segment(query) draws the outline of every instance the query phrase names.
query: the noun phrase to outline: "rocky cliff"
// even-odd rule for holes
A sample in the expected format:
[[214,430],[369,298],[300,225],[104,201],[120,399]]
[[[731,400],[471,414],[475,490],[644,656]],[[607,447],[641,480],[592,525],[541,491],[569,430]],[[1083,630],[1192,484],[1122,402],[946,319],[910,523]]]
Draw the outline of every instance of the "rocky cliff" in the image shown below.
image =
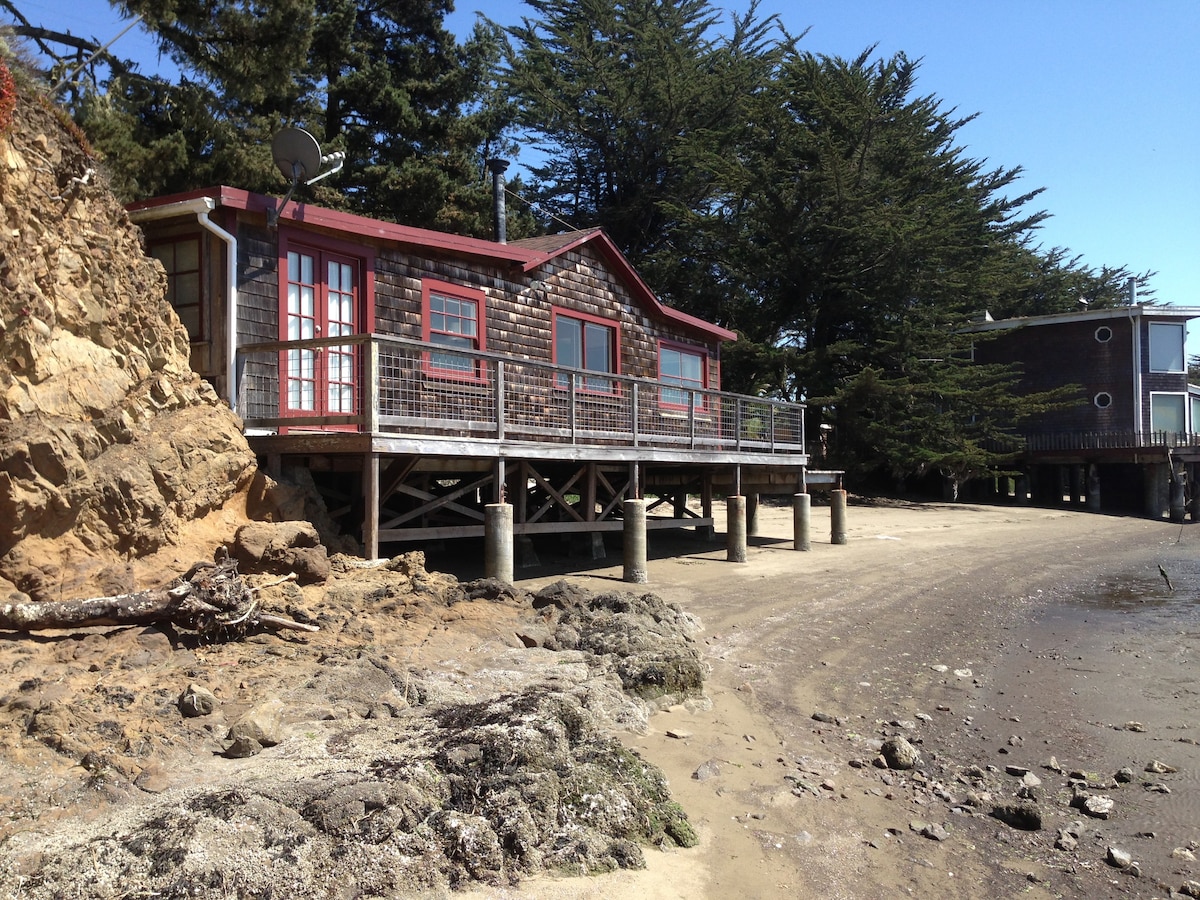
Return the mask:
[[195,523],[230,510],[234,525],[256,468],[236,417],[188,366],[189,337],[165,298],[165,274],[145,253],[139,231],[107,188],[102,168],[82,137],[50,103],[30,90],[19,90],[12,121],[0,136],[0,191],[4,220],[0,233],[0,599],[59,599],[99,592],[113,593],[134,587],[136,561],[186,541]]

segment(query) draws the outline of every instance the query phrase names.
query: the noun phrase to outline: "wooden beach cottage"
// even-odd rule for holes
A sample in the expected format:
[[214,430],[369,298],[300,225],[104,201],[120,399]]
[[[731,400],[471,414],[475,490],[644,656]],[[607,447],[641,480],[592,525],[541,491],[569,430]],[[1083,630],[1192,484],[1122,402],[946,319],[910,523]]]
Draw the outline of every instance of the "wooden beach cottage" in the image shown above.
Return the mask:
[[1079,389],[1078,404],[1043,415],[1023,428],[1024,445],[1015,461],[1023,473],[1016,495],[1047,505],[1076,504],[1098,510],[1141,511],[1155,518],[1168,513],[1181,522],[1189,505],[1194,519],[1200,518],[1200,491],[1193,488],[1200,470],[1200,388],[1189,385],[1185,347],[1187,322],[1200,316],[1200,308],[1133,304],[1106,309],[1085,309],[1068,313],[984,321],[971,330],[988,336],[975,347],[975,358],[981,362],[1018,363],[1023,373],[1021,387],[1033,392],[1074,385]]
[[713,528],[713,495],[803,494],[811,487],[840,487],[834,474],[808,472],[803,406],[721,391],[721,345],[735,334],[663,304],[601,229],[506,243],[418,229],[300,203],[219,187],[133,204],[129,212],[167,272],[170,299],[191,334],[193,365],[241,415],[251,446],[271,471],[300,468],[310,472],[346,531],[359,537],[367,557],[378,556],[380,544],[484,535],[488,504],[508,504],[516,539],[544,533],[590,535],[622,529],[625,501],[645,499],[648,528]]

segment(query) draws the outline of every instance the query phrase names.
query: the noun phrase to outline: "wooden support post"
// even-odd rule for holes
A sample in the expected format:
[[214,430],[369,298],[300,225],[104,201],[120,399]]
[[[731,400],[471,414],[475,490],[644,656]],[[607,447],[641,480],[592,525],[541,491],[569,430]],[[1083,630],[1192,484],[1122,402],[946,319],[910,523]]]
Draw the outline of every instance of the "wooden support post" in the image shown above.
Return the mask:
[[364,515],[362,530],[363,542],[363,555],[365,559],[372,560],[379,557],[379,523],[380,501],[379,478],[379,454],[369,453],[364,455],[362,485],[363,489]]
[[363,429],[369,434],[374,434],[379,431],[379,369],[378,348],[374,340],[367,340],[363,345],[364,358],[363,363],[363,376],[364,380],[362,401]]
[[639,499],[626,499],[622,505],[623,515],[623,581],[640,584],[648,582],[647,565],[646,515],[646,501]]
[[847,492],[841,488],[830,492],[831,520],[831,543],[835,545],[843,545],[847,543],[846,526]]
[[[711,472],[705,472],[702,477],[701,494],[701,513],[703,518],[711,523],[713,517],[713,489]],[[712,523],[700,527],[698,531],[705,540],[713,540],[715,536],[715,529]]]
[[1086,506],[1089,511],[1096,512],[1101,512],[1101,484],[1097,465],[1093,463],[1086,466]]
[[798,551],[811,551],[810,527],[811,521],[811,496],[806,493],[796,493],[793,498],[794,549]]
[[746,525],[746,498],[738,495],[726,497],[727,513],[727,561],[745,564],[747,558]]
[[1169,483],[1169,518],[1172,523],[1183,523],[1185,519],[1186,505],[1185,477],[1183,473],[1183,466],[1169,457],[1168,471]]

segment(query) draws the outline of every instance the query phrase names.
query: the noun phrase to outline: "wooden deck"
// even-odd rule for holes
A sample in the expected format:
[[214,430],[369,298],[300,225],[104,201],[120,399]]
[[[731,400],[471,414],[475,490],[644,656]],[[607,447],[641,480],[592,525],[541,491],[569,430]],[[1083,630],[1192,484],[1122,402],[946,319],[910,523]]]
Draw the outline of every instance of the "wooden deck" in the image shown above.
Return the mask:
[[[334,511],[349,514],[361,504],[363,545],[372,556],[380,543],[482,535],[484,504],[502,499],[513,504],[515,535],[619,530],[622,499],[653,496],[647,527],[713,527],[711,509],[713,494],[789,494],[840,485],[840,473],[808,470],[803,405],[716,391],[691,389],[621,375],[580,371],[548,364],[381,335],[258,344],[239,348],[239,407],[251,447],[273,467],[300,466],[327,476],[336,496],[327,499]],[[294,389],[289,410],[281,400],[280,373],[301,352],[318,375],[307,395]],[[329,358],[352,361],[358,377],[352,392],[329,390],[320,377]],[[689,507],[687,497],[700,498],[700,511]]]

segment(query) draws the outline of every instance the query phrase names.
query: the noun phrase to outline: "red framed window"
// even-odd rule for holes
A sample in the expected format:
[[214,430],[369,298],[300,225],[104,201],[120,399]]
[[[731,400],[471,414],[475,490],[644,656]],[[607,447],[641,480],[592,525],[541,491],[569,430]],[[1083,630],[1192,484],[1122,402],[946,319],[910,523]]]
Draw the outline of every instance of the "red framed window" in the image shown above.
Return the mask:
[[[281,339],[293,341],[358,334],[370,313],[368,271],[362,258],[319,247],[301,245],[281,239],[281,300],[280,323]],[[355,415],[358,409],[359,365],[359,346],[348,344],[321,347],[288,349],[281,353],[281,409],[284,415]]]
[[[554,362],[559,365],[594,372],[619,374],[619,329],[616,323],[577,312],[553,309],[554,351]],[[613,394],[616,390],[614,379],[585,375],[582,380],[583,389],[590,392]],[[567,387],[570,381],[566,375],[559,375],[556,380],[559,387]]]
[[199,234],[158,242],[150,246],[150,255],[163,265],[167,276],[167,299],[176,312],[188,332],[191,343],[207,340],[202,303],[202,280],[201,243]]
[[690,396],[692,405],[697,409],[705,408],[707,396],[701,392],[707,387],[707,355],[698,348],[666,342],[659,342],[659,379],[661,383],[677,386],[660,388],[660,405],[666,408],[688,409]]
[[[469,351],[486,350],[486,295],[480,290],[424,278],[422,285],[423,317],[423,339],[428,343]],[[427,356],[427,367],[432,374],[475,379],[482,377],[482,362],[465,353],[431,351]]]

